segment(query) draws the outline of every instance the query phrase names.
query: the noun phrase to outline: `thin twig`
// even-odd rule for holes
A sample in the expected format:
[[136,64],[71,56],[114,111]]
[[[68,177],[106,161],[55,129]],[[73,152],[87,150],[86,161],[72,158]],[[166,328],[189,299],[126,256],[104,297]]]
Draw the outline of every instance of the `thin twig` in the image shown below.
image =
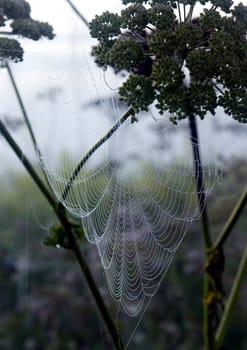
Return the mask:
[[62,195],[62,200],[65,201],[72,187],[75,180],[85,164],[96,151],[99,148],[116,132],[119,128],[129,117],[129,116],[133,114],[133,108],[129,107],[127,110],[106,134],[91,148],[81,160],[76,167],[73,172],[68,182]]
[[216,334],[215,341],[217,348],[218,349],[222,344],[228,325],[231,319],[232,313],[238,297],[241,286],[243,282],[246,278],[247,268],[247,244],[246,246],[242,256],[237,272],[235,279],[225,306],[224,312],[222,316],[221,321],[217,330]]
[[195,5],[195,4],[191,5],[190,6],[189,11],[186,18],[186,22],[191,22],[192,17]]
[[77,15],[83,22],[87,27],[89,27],[89,23],[85,17],[84,17],[73,3],[72,1],[68,0],[66,0],[67,2],[73,10]]
[[186,20],[186,6],[184,2],[183,5],[183,11],[184,19],[184,23]]
[[182,20],[181,12],[180,5],[180,1],[178,0],[177,3],[178,13],[179,17],[179,21],[181,24]]
[[[43,161],[42,157],[42,154],[37,142],[32,126],[22,99],[19,89],[17,85],[12,71],[10,66],[6,60],[5,65],[9,76],[16,96],[20,107],[21,112],[29,133],[34,149],[38,156],[39,160],[41,164],[41,166]],[[46,173],[44,170],[43,166],[40,167],[42,171],[47,184],[51,192],[52,192],[51,186]]]
[[0,31],[0,35],[17,35],[15,33],[8,31]]
[[217,91],[218,89],[218,93],[219,91],[223,96],[224,93],[222,89],[220,89],[220,88],[217,84],[213,82],[213,86],[214,86]]
[[246,187],[238,201],[235,206],[225,225],[222,230],[217,239],[213,245],[215,249],[218,249],[222,247],[229,236],[232,230],[243,211],[244,208],[247,202],[247,185]]

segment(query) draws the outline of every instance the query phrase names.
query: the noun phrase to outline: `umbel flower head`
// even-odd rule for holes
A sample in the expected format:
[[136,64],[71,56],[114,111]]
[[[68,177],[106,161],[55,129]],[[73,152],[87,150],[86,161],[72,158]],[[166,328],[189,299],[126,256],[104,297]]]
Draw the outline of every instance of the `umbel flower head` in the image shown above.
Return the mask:
[[13,38],[13,36],[20,36],[28,38],[34,40],[38,40],[42,37],[47,37],[49,40],[54,38],[53,28],[47,23],[38,21],[31,18],[30,14],[31,10],[28,2],[24,0],[0,0],[0,28],[7,26],[11,29],[9,30],[1,31],[0,40],[0,60],[7,60],[9,59],[15,62],[23,61],[23,49],[21,45],[17,39]]
[[107,12],[95,17],[90,24],[91,35],[99,42],[92,52],[98,64],[113,67],[116,73],[123,70],[129,73],[127,81],[123,83],[119,90],[120,97],[131,106],[136,113],[142,110],[146,110],[154,102],[160,113],[167,111],[173,114],[173,121],[186,118],[192,113],[203,118],[209,112],[214,114],[217,107],[221,106],[227,114],[241,122],[247,122],[247,7],[241,3],[235,6],[232,0],[210,0],[200,14],[195,16],[197,5],[204,5],[206,0],[121,0],[126,7],[118,14]]

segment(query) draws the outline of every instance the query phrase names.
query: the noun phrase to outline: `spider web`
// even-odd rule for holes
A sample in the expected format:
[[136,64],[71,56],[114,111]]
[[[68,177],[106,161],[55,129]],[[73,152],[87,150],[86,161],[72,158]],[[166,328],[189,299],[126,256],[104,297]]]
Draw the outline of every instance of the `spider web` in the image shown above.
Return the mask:
[[[45,54],[39,64],[42,68],[42,74],[39,78],[39,86],[45,88],[37,95],[36,102],[32,108],[33,122],[42,156],[41,161],[55,195],[71,213],[80,219],[88,241],[96,245],[105,274],[108,287],[113,298],[129,316],[139,315],[155,294],[172,261],[174,256],[190,226],[200,215],[197,204],[196,173],[193,163],[189,129],[187,121],[180,122],[177,127],[169,122],[169,115],[160,116],[152,105],[149,112],[137,114],[138,122],[132,123],[130,116],[121,124],[121,117],[127,107],[120,102],[116,94],[109,86],[114,90],[125,77],[117,78],[110,70],[104,73],[94,65],[91,58],[80,52],[62,52],[58,55],[64,59],[57,61],[58,52]],[[204,186],[200,191],[207,195],[220,178],[221,173],[211,153],[207,151],[208,155],[203,154],[204,164],[203,170]],[[110,138],[103,142],[95,150],[95,144],[104,138],[111,128],[115,128]],[[77,170],[79,162],[84,165]]]

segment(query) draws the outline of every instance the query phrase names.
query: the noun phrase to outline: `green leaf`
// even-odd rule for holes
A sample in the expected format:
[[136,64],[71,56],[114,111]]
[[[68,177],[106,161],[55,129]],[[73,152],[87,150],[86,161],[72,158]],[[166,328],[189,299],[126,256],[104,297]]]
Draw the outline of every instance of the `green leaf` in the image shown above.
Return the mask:
[[44,245],[49,246],[58,247],[62,247],[66,249],[70,249],[70,246],[68,240],[67,235],[63,227],[61,226],[55,226],[50,229],[50,234],[44,238],[44,242],[43,240]]

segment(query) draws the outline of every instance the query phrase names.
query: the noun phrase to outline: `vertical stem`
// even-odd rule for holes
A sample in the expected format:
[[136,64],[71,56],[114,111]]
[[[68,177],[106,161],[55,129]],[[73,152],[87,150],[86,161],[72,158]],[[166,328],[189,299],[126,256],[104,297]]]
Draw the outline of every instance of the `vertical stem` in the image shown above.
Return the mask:
[[178,12],[180,24],[182,21],[181,10],[180,5],[180,1],[178,0],[177,3]]
[[184,23],[186,20],[186,6],[183,2],[183,9]]
[[10,67],[7,61],[6,61],[5,65],[9,76],[13,87],[22,113],[32,141],[35,149],[38,150],[37,143],[32,127],[29,119],[23,102],[13,75]]
[[[38,158],[41,164],[42,164],[42,154],[33,131],[25,106],[20,93],[10,66],[7,61],[6,61],[5,65],[9,76],[16,96],[21,110],[21,112],[29,133],[34,149],[37,152]],[[41,167],[42,171],[48,187],[52,193],[52,190],[46,173],[43,168],[44,167]]]
[[200,210],[202,227],[204,235],[204,240],[205,248],[208,249],[212,246],[212,243],[209,230],[209,225],[207,211],[206,202],[206,198],[204,184],[204,174],[202,165],[200,152],[199,145],[199,139],[196,121],[195,117],[192,113],[189,117],[189,122],[190,134],[192,146],[194,163],[195,171],[196,184],[198,200],[199,210]]
[[235,279],[228,298],[222,318],[217,331],[216,334],[216,340],[215,340],[217,347],[221,346],[222,342],[224,338],[227,327],[231,319],[232,313],[234,309],[235,304],[239,294],[240,288],[242,284],[242,283],[246,277],[247,269],[247,244],[246,246],[242,256]]
[[[204,185],[203,169],[202,165],[200,152],[199,145],[199,139],[195,115],[190,113],[189,117],[189,121],[190,135],[193,153],[195,175],[197,192],[198,200],[198,204],[201,216],[201,222],[204,240],[205,252],[205,261],[207,261],[208,251],[211,247],[212,243],[210,235],[208,217],[207,213],[206,200]],[[204,302],[203,311],[204,337],[204,342],[205,350],[214,350],[214,335],[211,323],[209,305]],[[205,270],[204,275],[204,298],[210,289],[211,285],[210,277],[208,275]]]
[[190,5],[189,11],[186,17],[186,22],[191,22],[192,17],[195,5],[194,3],[194,5]]

